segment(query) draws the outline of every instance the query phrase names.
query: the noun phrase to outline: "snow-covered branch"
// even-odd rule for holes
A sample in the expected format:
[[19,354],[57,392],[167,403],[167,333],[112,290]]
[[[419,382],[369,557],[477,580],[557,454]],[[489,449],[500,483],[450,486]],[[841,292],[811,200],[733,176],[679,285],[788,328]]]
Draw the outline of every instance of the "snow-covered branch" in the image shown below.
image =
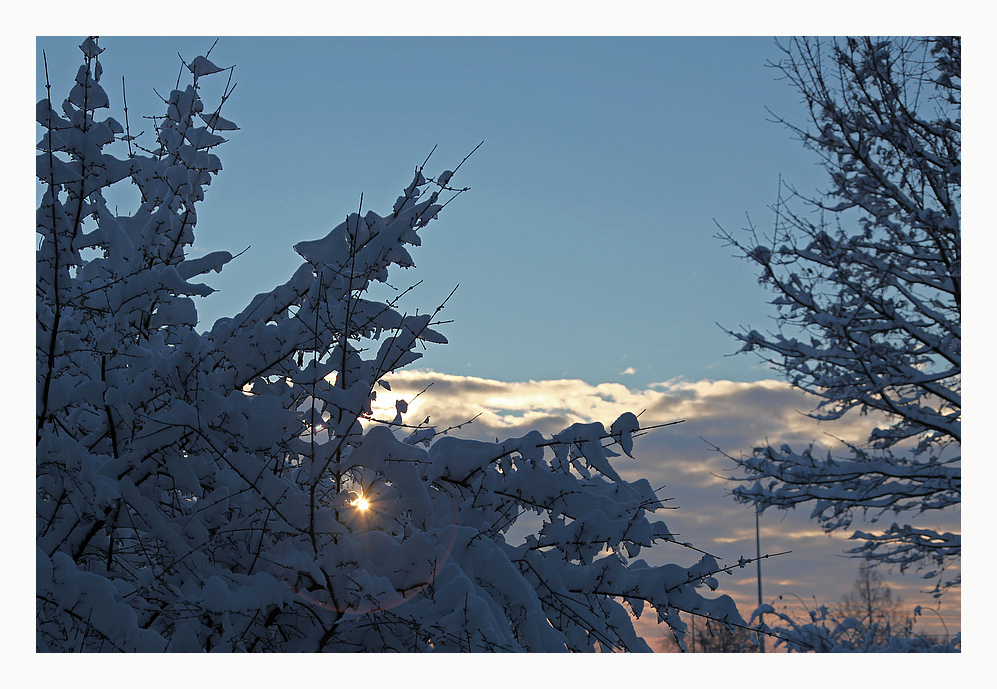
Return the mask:
[[[244,310],[198,334],[194,297],[211,293],[208,286],[188,281],[235,260],[227,251],[188,259],[200,201],[221,164],[214,151],[237,126],[220,115],[221,104],[205,117],[198,83],[222,71],[203,55],[184,62],[191,84],[164,97],[166,116],[156,119],[156,144],[145,146],[112,119],[94,118],[111,101],[101,88],[98,40],[83,42],[84,64],[60,115],[46,98],[39,105],[38,177],[44,190],[37,216],[37,353],[36,626],[39,651],[536,651],[649,650],[630,618],[648,608],[682,637],[681,611],[733,625],[746,625],[729,596],[710,596],[724,567],[705,552],[697,564],[648,566],[639,556],[652,548],[678,545],[667,526],[651,517],[665,507],[646,480],[625,481],[613,466],[617,447],[632,457],[634,437],[646,431],[629,412],[610,423],[576,424],[548,438],[536,432],[492,444],[460,439],[427,425],[406,423],[404,400],[393,423],[372,418],[372,403],[385,375],[418,360],[422,346],[447,342],[436,329],[444,303],[424,313],[401,310],[406,290],[387,303],[370,298],[370,289],[396,269],[415,265],[410,249],[421,244],[421,232],[460,190],[451,186],[452,171],[428,178],[420,166],[388,215],[357,209],[323,238],[294,245],[304,262],[284,284],[252,298]],[[130,216],[109,212],[102,193],[120,180],[138,185],[142,200]],[[129,157],[118,159],[108,151],[126,142]]]

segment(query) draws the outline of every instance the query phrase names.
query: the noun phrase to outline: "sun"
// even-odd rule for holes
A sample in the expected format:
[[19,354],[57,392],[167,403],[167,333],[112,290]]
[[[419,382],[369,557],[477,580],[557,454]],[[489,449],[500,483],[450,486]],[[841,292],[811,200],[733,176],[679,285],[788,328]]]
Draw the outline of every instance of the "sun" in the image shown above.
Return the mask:
[[368,510],[370,506],[369,502],[365,497],[360,497],[352,503],[353,506],[362,511]]

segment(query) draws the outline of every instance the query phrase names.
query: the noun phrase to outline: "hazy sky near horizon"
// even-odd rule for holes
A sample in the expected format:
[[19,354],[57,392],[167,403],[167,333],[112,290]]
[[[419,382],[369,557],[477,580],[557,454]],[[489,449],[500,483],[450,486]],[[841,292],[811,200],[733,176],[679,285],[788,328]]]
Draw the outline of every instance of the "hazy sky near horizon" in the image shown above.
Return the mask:
[[[550,434],[579,419],[611,422],[621,411],[647,409],[648,423],[685,418],[687,422],[639,438],[634,460],[616,460],[627,479],[645,476],[683,509],[663,515],[667,524],[729,561],[754,553],[754,521],[748,508],[734,504],[716,474],[730,475],[730,467],[710,444],[736,455],[767,439],[803,444],[833,429],[808,425],[798,411],[813,407],[750,355],[730,356],[738,345],[716,325],[766,327],[773,312],[753,270],[715,237],[718,224],[735,231],[752,222],[764,233],[772,224],[779,176],[806,192],[826,184],[813,153],[808,153],[767,110],[803,125],[806,113],[791,85],[765,64],[781,55],[772,37],[704,38],[259,38],[223,36],[210,54],[218,66],[235,65],[237,87],[221,113],[241,126],[217,152],[224,166],[200,206],[195,252],[251,249],[205,281],[220,291],[197,307],[205,323],[236,312],[256,294],[287,280],[300,262],[291,245],[323,236],[359,205],[384,215],[435,145],[426,173],[451,169],[483,140],[453,181],[469,188],[422,232],[423,246],[411,251],[418,268],[392,276],[398,288],[425,281],[405,302],[411,309],[430,310],[459,285],[443,314],[449,346],[433,348],[392,386],[396,394],[409,396],[435,382],[409,414],[432,414],[434,423],[456,423],[483,412],[464,432],[471,437],[517,436],[534,427]],[[767,600],[784,593],[830,602],[848,590],[856,564],[839,556],[848,543],[819,534],[806,509],[762,518],[763,551],[794,550],[794,555],[764,562]],[[125,76],[132,131],[152,128],[138,118],[161,110],[152,88],[165,95],[176,84],[180,53],[188,60],[208,49],[215,38],[107,37],[101,39],[104,82],[119,120],[121,75]],[[79,37],[37,38],[36,100],[44,96],[43,49],[57,103],[65,97],[79,62]],[[721,580],[721,588],[750,610],[755,594],[754,568]],[[889,580],[912,606],[922,582],[915,575]],[[959,591],[944,599],[946,621],[958,625]],[[206,108],[214,108],[213,96],[226,77],[206,77]],[[860,427],[845,425],[832,430],[841,438]],[[940,521],[957,530],[959,512]]]

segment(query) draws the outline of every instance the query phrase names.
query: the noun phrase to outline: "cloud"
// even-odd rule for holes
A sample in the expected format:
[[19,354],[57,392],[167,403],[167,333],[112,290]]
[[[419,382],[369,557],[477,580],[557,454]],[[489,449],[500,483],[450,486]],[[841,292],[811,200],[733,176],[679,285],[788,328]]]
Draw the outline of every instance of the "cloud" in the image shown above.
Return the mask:
[[619,375],[633,375],[637,372],[636,371],[632,366],[628,366],[627,368],[619,373]]
[[[806,416],[817,400],[776,379],[751,382],[676,379],[634,389],[619,383],[592,384],[576,379],[509,382],[407,369],[388,377],[392,392],[380,391],[373,407],[376,418],[393,419],[396,398],[408,401],[407,423],[419,423],[428,416],[435,427],[461,437],[489,440],[517,437],[535,429],[549,436],[575,423],[601,422],[607,427],[624,411],[638,412],[642,427],[682,420],[680,424],[654,430],[634,439],[634,460],[621,455],[613,465],[627,481],[646,477],[671,508],[655,515],[680,538],[721,558],[722,565],[755,555],[755,519],[749,507],[735,503],[730,495],[734,465],[724,454],[750,453],[753,447],[770,442],[801,448],[813,442],[834,450],[843,442],[861,442],[876,424],[876,418],[858,415],[825,425]],[[809,508],[763,514],[759,522],[762,553],[788,553],[762,561],[764,600],[796,601],[794,596],[824,604],[836,602],[847,592],[856,575],[858,562],[841,554],[855,543],[847,540],[848,533],[827,535],[809,517]],[[744,614],[749,615],[757,603],[756,566],[751,565],[722,578],[720,592],[733,596]],[[885,573],[890,586],[910,605],[931,606],[934,601],[921,593],[924,582],[914,574]],[[677,563],[688,566],[699,558],[695,551],[665,544],[650,551],[649,564]],[[928,514],[920,524],[960,532],[960,514]],[[945,596],[942,611],[950,630],[959,627],[960,591]],[[872,530],[879,528],[857,516],[854,528]],[[935,631],[930,614],[917,623],[926,631]]]

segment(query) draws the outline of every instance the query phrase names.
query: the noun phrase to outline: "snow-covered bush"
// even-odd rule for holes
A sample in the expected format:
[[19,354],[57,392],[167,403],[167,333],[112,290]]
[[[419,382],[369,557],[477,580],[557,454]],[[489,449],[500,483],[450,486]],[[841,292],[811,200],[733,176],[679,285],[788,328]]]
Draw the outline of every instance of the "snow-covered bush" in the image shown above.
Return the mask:
[[[782,624],[761,626],[774,635],[776,647],[783,646],[791,652],[846,653],[949,653],[961,651],[961,632],[945,642],[939,642],[930,638],[911,634],[909,629],[894,630],[889,623],[883,624],[868,616],[838,618],[825,606],[821,605],[809,611],[810,620],[805,623],[784,612],[777,611],[772,605],[764,604],[755,610],[752,621],[766,615],[774,615]],[[915,615],[921,615],[921,610],[919,606],[915,611]]]
[[[117,120],[96,115],[111,104],[100,83],[99,43],[87,38],[75,85],[59,114],[47,97],[36,108],[42,132],[36,171],[44,192],[37,214],[37,649],[49,651],[480,651],[648,650],[630,618],[648,609],[683,637],[680,611],[744,625],[730,597],[700,595],[722,568],[707,554],[694,566],[648,565],[637,556],[657,542],[679,547],[663,522],[649,519],[662,505],[646,480],[627,482],[612,468],[613,446],[630,455],[639,420],[628,412],[610,424],[577,424],[548,439],[537,432],[493,444],[459,439],[427,426],[406,424],[402,402],[394,419],[375,418],[370,405],[387,374],[419,359],[418,345],[447,342],[435,329],[437,312],[404,314],[397,303],[367,298],[393,267],[414,265],[409,250],[452,192],[449,170],[430,180],[421,168],[387,215],[353,213],[323,238],[294,245],[304,262],[287,282],[252,299],[243,311],[199,334],[194,298],[212,291],[192,278],[220,270],[233,257],[226,251],[189,259],[198,202],[221,165],[215,151],[235,124],[205,107],[198,93],[201,80],[221,70],[203,55],[186,64],[191,84],[170,93],[151,148],[143,148]],[[118,181],[137,185],[142,200],[129,216],[110,211],[104,192]],[[523,539],[506,536],[525,514],[538,526]],[[120,159],[105,150],[125,143],[130,153]]]
[[879,39],[863,37],[838,40],[793,39],[777,67],[802,95],[814,128],[787,125],[819,156],[829,175],[830,188],[819,199],[797,195],[807,212],[779,202],[774,235],[763,242],[754,234],[744,243],[728,233],[722,235],[759,269],[760,282],[775,293],[776,330],[764,333],[752,329],[732,333],[743,345],[742,351],[755,351],[783,373],[791,384],[818,397],[813,418],[831,422],[854,410],[884,419],[864,443],[833,456],[777,443],[756,448],[750,456],[734,459],[746,475],[733,496],[762,510],[810,504],[813,517],[828,531],[850,528],[856,510],[893,524],[877,533],[853,532],[860,545],[848,552],[878,564],[928,570],[923,577],[936,580],[936,596],[961,580],[945,572],[961,561],[961,534],[910,523],[915,516],[927,520],[939,510],[957,510],[961,502],[961,46],[959,37]]

